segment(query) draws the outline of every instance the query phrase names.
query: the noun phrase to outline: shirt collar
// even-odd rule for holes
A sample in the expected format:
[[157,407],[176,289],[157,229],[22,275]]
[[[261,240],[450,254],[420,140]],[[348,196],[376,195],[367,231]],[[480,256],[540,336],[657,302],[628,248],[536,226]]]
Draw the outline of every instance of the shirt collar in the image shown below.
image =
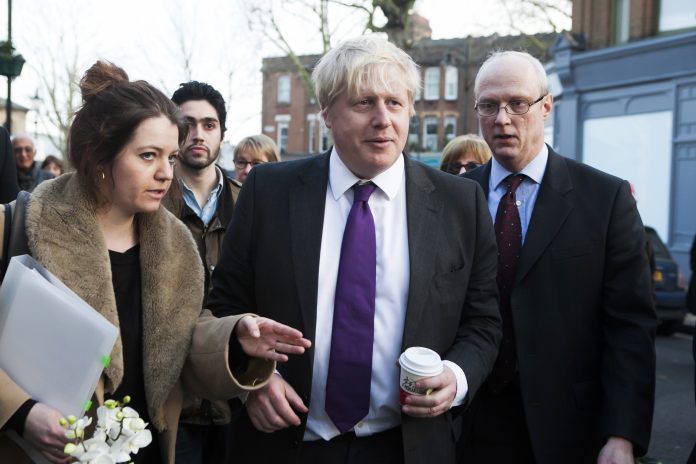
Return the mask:
[[[218,180],[217,185],[211,192],[208,198],[209,198],[213,195],[219,196],[223,188],[224,182],[224,176],[220,168],[216,165],[214,165],[216,172],[217,178]],[[186,183],[183,178],[179,177],[181,187],[193,195],[193,192]]]
[[[330,155],[329,178],[329,185],[333,196],[336,201],[348,190],[356,183],[365,179],[360,179],[347,168],[338,155],[334,147]],[[403,155],[400,155],[394,163],[387,169],[371,179],[367,179],[371,181],[392,200],[397,194],[401,185],[404,174],[404,162]]]
[[[519,173],[525,175],[538,184],[540,184],[544,174],[548,158],[548,148],[546,144],[543,144],[540,151]],[[489,186],[491,190],[495,190],[505,178],[514,173],[507,170],[493,157]]]

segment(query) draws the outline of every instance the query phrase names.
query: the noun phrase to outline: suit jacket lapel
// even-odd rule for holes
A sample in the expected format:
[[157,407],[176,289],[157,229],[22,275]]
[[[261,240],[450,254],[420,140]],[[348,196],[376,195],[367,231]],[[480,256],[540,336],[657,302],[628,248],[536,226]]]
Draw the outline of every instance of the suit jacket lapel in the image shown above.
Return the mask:
[[565,197],[568,192],[572,190],[572,184],[566,163],[562,157],[549,148],[549,155],[547,164],[525,239],[518,264],[515,280],[516,284],[523,279],[556,235],[565,221],[573,207],[572,203]]
[[305,337],[314,339],[316,327],[316,315],[319,263],[328,175],[329,159],[330,152],[316,157],[298,177],[297,182],[290,190],[289,199],[291,253],[303,319]]
[[419,321],[424,310],[427,296],[434,271],[437,239],[433,234],[439,230],[432,225],[437,223],[442,207],[442,201],[434,195],[435,187],[425,173],[425,167],[405,156],[407,223],[409,256],[410,266],[409,291],[402,346],[402,350],[417,343]]

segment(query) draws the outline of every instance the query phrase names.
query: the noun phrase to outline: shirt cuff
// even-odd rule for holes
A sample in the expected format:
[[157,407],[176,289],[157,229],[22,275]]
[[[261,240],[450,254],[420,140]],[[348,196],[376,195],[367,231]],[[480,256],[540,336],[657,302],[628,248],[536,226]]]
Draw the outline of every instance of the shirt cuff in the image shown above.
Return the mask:
[[468,383],[465,374],[461,367],[457,364],[451,361],[447,360],[443,360],[443,364],[451,369],[454,374],[456,378],[457,390],[453,401],[451,407],[459,406],[463,404],[465,397],[468,391]]

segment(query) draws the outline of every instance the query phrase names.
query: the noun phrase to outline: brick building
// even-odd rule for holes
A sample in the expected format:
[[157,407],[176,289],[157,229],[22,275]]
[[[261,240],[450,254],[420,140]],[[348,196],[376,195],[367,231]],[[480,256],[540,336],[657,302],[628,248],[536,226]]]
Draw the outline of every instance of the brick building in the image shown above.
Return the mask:
[[[439,152],[453,136],[471,132],[478,132],[478,124],[474,110],[473,83],[479,67],[489,52],[496,49],[517,49],[526,50],[545,61],[549,58],[548,50],[556,38],[556,34],[540,34],[533,36],[497,36],[434,40],[429,39],[429,29],[419,23],[419,34],[426,37],[415,42],[409,51],[415,62],[420,65],[423,86],[415,102],[416,114],[412,119],[407,149],[411,152]],[[293,157],[323,152],[331,146],[330,133],[323,125],[316,102],[309,100],[306,85],[292,61],[287,57],[264,58],[262,67],[263,79],[262,126],[263,133],[275,140],[286,156]],[[298,57],[307,71],[311,71],[321,55],[308,55]]]

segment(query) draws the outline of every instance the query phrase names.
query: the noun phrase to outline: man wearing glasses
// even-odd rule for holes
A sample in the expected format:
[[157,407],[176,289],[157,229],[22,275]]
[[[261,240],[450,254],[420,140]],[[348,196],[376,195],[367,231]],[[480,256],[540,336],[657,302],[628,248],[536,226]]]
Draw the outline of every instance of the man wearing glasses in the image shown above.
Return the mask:
[[498,283],[504,336],[494,369],[465,415],[460,451],[461,463],[633,463],[633,457],[647,451],[653,414],[655,370],[654,338],[656,319],[652,301],[643,227],[627,182],[561,156],[544,143],[544,123],[552,109],[553,97],[548,93],[546,74],[540,62],[524,52],[496,52],[483,64],[475,80],[476,108],[483,136],[493,152],[493,159],[482,168],[463,175],[479,182],[487,194],[489,211],[494,219],[498,249]]
[[46,180],[52,179],[54,176],[49,172],[40,168],[40,164],[35,162],[36,150],[33,139],[28,134],[20,134],[12,137],[12,146],[15,157],[17,176],[17,181],[20,190],[24,190],[31,192],[35,189],[37,185]]

